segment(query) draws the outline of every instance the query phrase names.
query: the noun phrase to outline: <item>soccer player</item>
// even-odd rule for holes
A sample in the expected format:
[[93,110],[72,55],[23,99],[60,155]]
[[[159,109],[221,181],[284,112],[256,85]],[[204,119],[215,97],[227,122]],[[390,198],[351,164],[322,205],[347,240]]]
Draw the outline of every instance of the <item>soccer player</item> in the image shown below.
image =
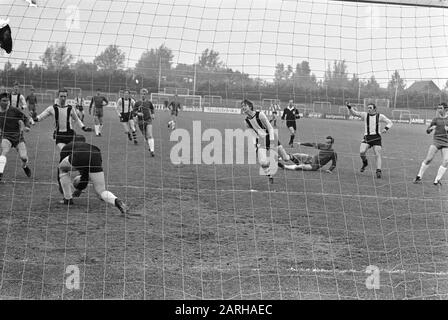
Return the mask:
[[9,20],[1,20],[0,18],[0,47],[8,54],[12,53],[13,40],[12,42],[11,30],[9,24]]
[[29,95],[25,99],[28,106],[29,111],[32,118],[35,118],[37,114],[36,112],[37,106],[37,102],[38,104],[37,98],[35,95],[35,90],[36,89],[32,88],[29,90],[31,91]]
[[60,89],[58,92],[58,98],[59,104],[55,104],[47,108],[40,114],[35,118],[35,122],[39,122],[45,119],[50,116],[53,116],[55,121],[55,130],[53,136],[55,139],[56,144],[60,151],[67,144],[73,141],[76,135],[73,129],[73,122],[76,122],[81,129],[86,132],[92,131],[91,128],[86,127],[83,123],[79,118],[75,109],[70,105],[66,105],[67,94],[68,94],[66,89]]
[[290,154],[290,160],[295,163],[292,165],[286,165],[279,162],[279,167],[288,170],[316,171],[325,166],[328,162],[332,161],[331,165],[329,169],[325,170],[327,173],[331,173],[336,168],[337,158],[337,153],[333,150],[334,138],[327,135],[325,143],[297,143],[301,146],[313,147],[319,150],[318,154],[312,156],[308,154],[298,153]]
[[[369,148],[373,148],[376,158],[377,169],[376,170],[376,177],[381,179],[382,175],[381,167],[382,161],[381,155],[382,147],[382,139],[380,133],[386,134],[393,125],[392,121],[382,114],[378,113],[375,103],[371,103],[367,105],[368,112],[359,112],[353,109],[349,103],[345,103],[351,115],[360,118],[364,121],[365,125],[364,137],[360,146],[360,155],[363,165],[359,172],[364,172],[368,164],[366,153]],[[380,132],[380,122],[386,123],[384,129]]]
[[93,114],[92,113],[92,106],[94,106],[94,128],[96,136],[101,136],[102,132],[103,124],[103,107],[107,105],[108,104],[108,100],[102,95],[101,94],[101,89],[97,89],[97,93],[96,96],[92,97],[91,102],[89,108],[89,115]]
[[269,160],[267,157],[267,152],[271,147],[271,143],[275,143],[276,139],[278,142],[278,153],[284,161],[290,160],[290,156],[286,152],[278,140],[278,136],[266,116],[262,111],[254,111],[254,106],[252,102],[246,99],[241,102],[241,110],[246,116],[245,120],[247,127],[253,130],[257,138],[257,154],[260,165],[263,169],[264,173],[268,177],[271,184],[273,183],[273,178],[270,171],[269,164]]
[[277,120],[278,112],[280,109],[280,105],[276,103],[272,103],[270,107],[271,114],[270,123],[272,123],[274,128],[278,127],[277,126]]
[[417,184],[422,182],[422,178],[424,173],[433,159],[436,153],[440,150],[442,154],[443,159],[438,171],[437,175],[434,181],[434,185],[441,185],[440,181],[447,170],[448,164],[448,117],[447,110],[448,112],[448,107],[446,103],[440,103],[437,108],[437,117],[432,120],[429,126],[426,130],[427,134],[429,134],[434,131],[433,142],[430,146],[426,157],[422,163],[419,171],[414,181]]
[[12,147],[18,151],[22,163],[22,167],[27,177],[31,177],[31,171],[27,165],[28,161],[27,150],[23,135],[23,131],[27,131],[30,129],[25,126],[26,117],[21,111],[16,108],[10,107],[9,97],[7,93],[0,93],[0,140],[1,144],[0,167],[0,180],[1,182],[7,161],[6,157]]
[[[65,198],[61,202],[62,204],[73,205],[73,197],[79,197],[83,190],[87,188],[89,180],[92,181],[95,191],[100,198],[107,203],[114,205],[119,209],[122,214],[127,214],[129,209],[125,203],[111,192],[106,190],[104,172],[102,166],[102,158],[100,148],[85,142],[85,138],[77,136],[76,141],[65,145],[60,154],[60,161],[58,167],[58,182]],[[79,171],[80,175],[80,179],[74,184],[70,175],[70,171]]]
[[137,136],[136,132],[135,123],[133,119],[133,113],[135,102],[135,100],[131,98],[129,89],[124,91],[124,96],[117,101],[116,111],[122,124],[126,134],[127,134],[130,141],[134,141],[134,144],[138,144],[137,140]]
[[[76,100],[75,98],[76,110],[78,111],[78,115],[83,123],[85,115],[84,112],[84,108],[83,103],[84,105],[84,100],[81,95],[77,95]],[[101,130],[99,134],[100,136],[101,134]]]
[[171,118],[169,122],[168,123],[168,128],[170,128],[173,130],[175,129],[176,125],[176,120],[179,112],[181,108],[180,103],[178,100],[178,95],[176,94],[175,93],[173,101],[168,105],[168,109],[170,110],[171,114]]
[[148,144],[149,148],[149,153],[150,151],[152,157],[154,157],[154,140],[152,132],[152,121],[154,118],[154,107],[152,103],[146,96],[148,92],[146,89],[141,89],[141,100],[135,103],[134,108],[134,114],[136,115],[139,128]]
[[286,119],[286,126],[289,130],[290,131],[290,135],[289,146],[293,148],[294,144],[295,133],[297,129],[296,126],[296,119],[300,118],[298,109],[293,105],[293,100],[289,100],[289,104],[284,110],[281,119],[284,120]]

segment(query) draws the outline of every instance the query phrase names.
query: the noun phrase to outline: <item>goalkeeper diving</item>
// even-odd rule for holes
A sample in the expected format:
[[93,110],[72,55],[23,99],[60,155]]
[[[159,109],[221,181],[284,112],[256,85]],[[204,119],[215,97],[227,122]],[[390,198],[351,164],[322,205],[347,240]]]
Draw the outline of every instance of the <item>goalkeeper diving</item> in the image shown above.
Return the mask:
[[315,148],[319,150],[317,154],[313,155],[303,153],[299,153],[289,154],[289,160],[295,163],[293,164],[284,164],[283,162],[279,162],[278,165],[281,168],[286,170],[305,171],[316,171],[322,168],[331,161],[331,166],[324,172],[331,173],[336,168],[337,158],[337,153],[333,150],[334,138],[327,135],[325,143],[297,143],[301,146],[311,147]]

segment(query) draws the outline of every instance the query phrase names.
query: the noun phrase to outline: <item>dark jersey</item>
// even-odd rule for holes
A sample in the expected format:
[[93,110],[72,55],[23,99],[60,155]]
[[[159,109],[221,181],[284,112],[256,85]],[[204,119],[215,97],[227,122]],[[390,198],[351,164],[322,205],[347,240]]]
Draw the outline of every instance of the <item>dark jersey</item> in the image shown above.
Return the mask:
[[330,147],[326,144],[320,143],[302,143],[299,145],[305,146],[314,147],[318,149],[319,150],[318,154],[313,157],[312,166],[313,164],[313,169],[317,170],[318,169],[324,166],[330,161],[332,161],[331,167],[329,168],[330,172],[336,168],[337,159],[337,155],[335,151]]
[[432,120],[430,126],[435,126],[435,128],[433,138],[434,143],[436,146],[447,147],[448,147],[448,133],[446,129],[445,130],[445,126],[448,126],[448,118],[437,117]]
[[143,101],[139,101],[135,103],[134,108],[134,113],[143,113],[143,116],[138,115],[138,120],[141,121],[147,121],[152,119],[151,116],[154,112],[154,107],[151,101],[147,100]]
[[33,94],[31,94],[26,97],[26,101],[28,104],[29,105],[36,105],[37,103],[37,97]]
[[22,134],[20,127],[20,121],[23,121],[24,125],[26,122],[26,117],[19,109],[10,107],[6,111],[2,112],[0,110],[0,136],[1,136],[15,140],[19,140],[21,138]]
[[283,120],[286,118],[287,121],[294,121],[298,118],[300,118],[298,109],[294,108],[296,107],[289,108],[291,107],[286,107],[283,112],[283,114],[281,118]]
[[62,149],[60,155],[60,162],[67,157],[72,166],[77,170],[81,172],[85,171],[94,173],[95,172],[103,172],[102,163],[101,152],[99,148],[93,145],[83,142],[72,142],[65,145]]
[[89,107],[89,111],[93,106],[96,108],[103,108],[103,102],[105,102],[105,104],[108,104],[108,100],[103,96],[93,96]]

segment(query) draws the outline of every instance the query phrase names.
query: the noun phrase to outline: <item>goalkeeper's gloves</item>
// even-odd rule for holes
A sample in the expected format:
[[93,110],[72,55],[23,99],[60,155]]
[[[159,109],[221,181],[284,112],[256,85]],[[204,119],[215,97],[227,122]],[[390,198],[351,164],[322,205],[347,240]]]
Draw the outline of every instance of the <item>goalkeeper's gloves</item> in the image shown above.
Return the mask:
[[433,129],[431,127],[426,129],[426,133],[429,134],[431,133]]
[[80,197],[81,193],[82,195],[82,190],[76,189],[75,189],[72,195],[74,197]]
[[346,103],[346,106],[350,111],[352,107],[347,101]]
[[84,126],[83,125],[82,130],[85,132],[92,132],[92,128]]

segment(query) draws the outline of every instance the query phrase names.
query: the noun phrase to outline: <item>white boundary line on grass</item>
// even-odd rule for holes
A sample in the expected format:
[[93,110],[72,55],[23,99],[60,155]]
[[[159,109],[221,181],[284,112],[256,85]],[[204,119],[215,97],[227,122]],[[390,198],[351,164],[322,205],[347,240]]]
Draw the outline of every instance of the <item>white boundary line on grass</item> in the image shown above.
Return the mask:
[[[200,192],[235,192],[240,193],[244,192],[263,193],[285,194],[306,195],[349,197],[356,198],[356,197],[367,198],[373,198],[387,200],[417,200],[440,201],[448,201],[448,193],[446,198],[436,197],[407,197],[385,196],[366,195],[358,194],[343,194],[314,192],[292,191],[261,190],[249,189],[242,190],[238,189],[221,189],[217,190],[213,189],[199,189]],[[154,190],[179,191],[182,189],[192,189],[190,188],[170,188],[152,187],[134,186],[130,185],[126,186],[120,185],[108,184],[107,187],[118,188],[143,189]],[[27,184],[31,184],[33,183],[43,185],[52,185],[57,186],[59,185],[55,182],[42,181],[40,182],[33,181],[33,182],[17,180],[3,180],[1,184],[5,185],[8,183]]]

